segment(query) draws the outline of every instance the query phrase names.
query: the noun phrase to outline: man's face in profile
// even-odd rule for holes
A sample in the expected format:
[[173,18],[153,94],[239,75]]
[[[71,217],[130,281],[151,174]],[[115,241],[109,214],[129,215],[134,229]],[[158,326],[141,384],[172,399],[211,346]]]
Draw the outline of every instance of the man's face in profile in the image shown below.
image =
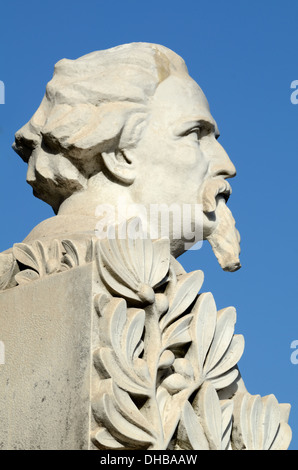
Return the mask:
[[[189,232],[181,231],[184,237],[176,237],[169,231],[172,253],[176,258],[198,240],[208,239],[222,268],[233,272],[239,268],[239,235],[232,216],[226,205],[231,189],[226,179],[235,175],[235,168],[228,156],[217,140],[219,135],[216,123],[210,113],[208,102],[200,88],[189,76],[183,62],[164,53],[156,54],[156,46],[144,46],[129,45],[114,49],[112,55],[100,51],[73,61],[63,60],[59,62],[47,93],[39,109],[28,124],[16,134],[16,150],[28,164],[27,180],[32,186],[37,196],[51,204],[57,214],[73,216],[80,215],[91,217],[95,215],[98,205],[109,203],[113,208],[122,199],[126,206],[141,205],[149,214],[151,205],[189,207]],[[140,56],[134,51],[140,47],[149,48],[148,73]],[[112,65],[116,67],[118,62],[122,75],[108,75],[106,67]],[[201,214],[199,224],[196,216],[196,210],[199,205]],[[152,47],[155,55],[152,64]],[[156,56],[162,61],[157,65]],[[161,76],[168,77],[160,82]],[[172,59],[173,65],[168,67]]]
[[[133,199],[144,205],[153,204],[201,204],[203,212],[204,238],[209,240],[223,268],[229,270],[234,270],[240,267],[238,256],[239,252],[239,235],[234,226],[234,220],[225,204],[232,190],[226,179],[235,175],[235,167],[222,147],[217,140],[219,133],[215,122],[210,113],[208,102],[198,85],[190,78],[183,78],[172,76],[160,84],[151,103],[147,125],[143,132],[142,136],[135,148],[130,150],[136,165],[136,176],[135,181],[131,188]],[[227,253],[220,254],[221,248],[216,245],[228,242]],[[216,235],[225,230],[224,240],[216,239]]]

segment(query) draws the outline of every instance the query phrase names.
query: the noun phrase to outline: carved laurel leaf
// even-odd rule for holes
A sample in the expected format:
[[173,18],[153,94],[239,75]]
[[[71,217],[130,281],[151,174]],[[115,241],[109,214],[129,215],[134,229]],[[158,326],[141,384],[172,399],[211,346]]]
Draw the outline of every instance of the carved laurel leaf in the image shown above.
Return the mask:
[[278,429],[277,434],[270,448],[270,450],[287,450],[291,442],[292,438],[292,432],[290,427],[287,422],[281,421]]
[[78,252],[77,248],[74,243],[70,240],[62,240],[62,244],[66,253],[63,257],[63,263],[64,263],[70,268],[72,268],[80,265],[80,261]]
[[209,444],[207,439],[202,425],[198,417],[195,413],[190,403],[186,401],[182,411],[180,423],[178,429],[177,444],[176,448],[186,450],[210,450]]
[[[168,296],[169,306],[169,310],[160,321],[160,325],[161,329],[165,329],[168,326],[177,318],[184,313],[194,300],[202,286],[204,278],[204,275],[202,271],[198,270],[181,276],[176,285],[174,290],[171,285],[170,291]],[[167,289],[166,292],[167,295]]]
[[205,361],[205,368],[208,369],[209,375],[215,375],[211,372],[223,357],[225,353],[231,342],[234,332],[234,328],[236,321],[236,312],[234,308],[230,307],[219,311],[217,314],[217,319],[216,326],[212,342]]
[[98,444],[103,448],[110,444],[111,440],[114,448],[142,448],[146,448],[155,441],[155,433],[153,428],[134,403],[128,393],[121,389],[111,380],[106,380],[101,386],[101,390],[93,400],[93,410],[94,416],[100,425],[106,428],[106,432],[97,433],[95,438]]
[[162,342],[165,349],[171,348],[175,348],[190,342],[191,338],[189,330],[190,324],[193,318],[193,314],[189,314],[184,316],[172,324],[167,328],[162,336]]
[[112,293],[139,304],[154,302],[154,293],[153,288],[157,286],[165,277],[169,269],[170,254],[169,247],[169,239],[163,239],[153,242],[149,239],[131,239],[128,237],[121,239],[105,239],[97,242],[96,249],[96,255],[99,272],[107,287]]
[[187,401],[184,406],[182,412],[181,421],[178,428],[177,440],[179,447],[183,449],[202,450],[226,450],[230,444],[230,438],[232,426],[233,401],[227,400],[221,404],[214,387],[207,380],[203,385],[197,394],[192,405]]
[[18,270],[15,258],[12,253],[1,253],[0,256],[0,291],[5,289],[9,287],[12,287],[16,285],[16,283],[14,280],[14,276]]
[[[59,272],[63,270],[63,267],[61,263],[62,259],[62,246],[59,240],[54,239],[47,245],[38,240],[33,242],[32,245],[21,243],[13,245],[13,254],[17,261],[29,269],[20,272],[16,277],[17,282],[20,284],[29,282],[43,276]],[[28,273],[30,269],[32,272]]]
[[232,450],[231,443],[231,436],[233,420],[233,412],[234,404],[232,400],[225,400],[221,402],[222,422],[222,441],[221,446],[223,450]]
[[26,284],[33,281],[37,279],[39,279],[39,275],[36,271],[28,269],[27,269],[16,274],[15,278],[16,282],[20,285]]
[[96,445],[101,449],[120,450],[124,450],[125,446],[119,442],[110,434],[106,428],[100,427],[95,430],[96,431],[91,434],[91,439],[95,445]]
[[147,396],[152,387],[151,380],[146,362],[138,357],[142,349],[142,336],[145,324],[145,314],[144,310],[132,308],[127,310],[126,306],[126,302],[122,299],[113,298],[103,309],[101,313],[101,330],[103,333],[101,340],[102,347],[98,348],[94,353],[94,359],[95,365],[100,373],[105,377],[111,377],[118,386],[130,392],[138,395]]
[[98,293],[100,294],[96,294],[94,298],[94,306],[97,313],[100,318],[104,313],[105,309],[108,305],[111,299],[111,297],[109,294],[103,293]]
[[62,260],[62,264],[66,266],[68,269],[83,265],[87,263],[92,262],[94,258],[94,244],[93,240],[86,240],[84,244],[75,243],[71,240],[67,239],[63,239],[61,243],[63,247],[64,253]]
[[126,355],[127,361],[132,362],[136,353],[136,358],[140,352],[139,346],[142,344],[141,338],[143,333],[145,322],[145,314],[144,310],[129,309],[127,313],[127,317],[126,326],[123,333],[126,339],[125,341]]
[[203,386],[202,386],[194,400],[193,405],[195,411],[201,417],[201,421],[211,450],[221,450],[221,435],[222,437],[221,422],[222,418],[220,405],[218,397],[214,388],[210,383],[204,382]]
[[35,242],[31,245],[33,246],[22,243],[14,244],[13,249],[13,253],[16,259],[25,266],[26,266],[36,271],[39,275],[43,274],[45,270],[45,266],[43,264],[43,257],[41,252],[40,254],[40,243]]
[[213,338],[216,326],[216,321],[217,311],[214,299],[211,293],[205,293],[200,295],[192,311],[192,313],[196,316],[192,325],[191,334],[193,343],[188,355],[191,359],[194,368],[200,373],[202,372],[204,363],[206,357]]
[[217,390],[226,387],[232,383],[238,375],[238,371],[235,367],[242,355],[244,348],[244,340],[242,335],[234,335],[234,329],[236,318],[236,314],[235,309],[230,307],[222,310],[217,313],[215,302],[211,293],[207,293],[200,296],[193,309],[194,319],[190,326],[192,342],[186,356],[191,362],[196,375],[196,379],[199,385],[204,381],[209,379]]
[[181,416],[181,410],[184,405],[188,395],[184,396],[184,391],[181,392],[172,396],[167,389],[162,386],[158,388],[156,395],[156,399],[158,404],[161,420],[163,431],[163,440],[165,444],[163,448],[166,449],[168,444],[172,439],[175,432]]
[[233,430],[233,446],[235,450],[286,450],[290,444],[291,438],[291,430],[287,423],[283,421],[282,412],[282,405],[279,405],[273,394],[265,397],[260,397],[260,395],[252,395],[245,393],[237,397],[235,401],[235,406]]

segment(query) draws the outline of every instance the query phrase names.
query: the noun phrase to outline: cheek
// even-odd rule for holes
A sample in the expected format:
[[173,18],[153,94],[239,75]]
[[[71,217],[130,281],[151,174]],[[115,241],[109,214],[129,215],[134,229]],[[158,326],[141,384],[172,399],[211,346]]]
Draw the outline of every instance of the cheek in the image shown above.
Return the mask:
[[200,148],[199,144],[195,141],[189,140],[184,139],[184,140],[181,139],[171,146],[172,155],[172,159],[174,160],[176,164],[182,166],[186,169],[194,170],[198,165],[203,165],[204,161],[203,155]]
[[161,192],[169,193],[182,192],[185,194],[195,194],[206,177],[208,165],[200,144],[196,141],[179,139],[172,141],[162,138],[159,133],[159,138],[144,139],[142,143],[144,145],[138,147],[138,169],[142,176],[143,192],[148,188],[157,188]]
[[213,137],[211,138],[206,137],[205,139],[202,139],[201,144],[200,143],[202,153],[204,153],[206,161],[208,163],[215,158],[218,153],[219,148],[219,144],[218,143]]
[[174,154],[176,156],[175,160],[176,166],[176,171],[179,172],[180,176],[183,175],[186,184],[190,186],[193,185],[197,189],[199,185],[203,182],[207,174],[208,170],[208,161],[206,160],[205,153],[202,148],[200,144],[196,141],[191,141],[176,147]]

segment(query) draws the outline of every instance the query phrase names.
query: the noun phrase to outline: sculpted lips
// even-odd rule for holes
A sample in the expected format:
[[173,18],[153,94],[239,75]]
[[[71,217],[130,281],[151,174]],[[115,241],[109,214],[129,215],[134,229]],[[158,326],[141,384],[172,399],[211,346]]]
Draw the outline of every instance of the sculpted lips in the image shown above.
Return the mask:
[[229,198],[232,192],[230,184],[225,180],[221,178],[206,181],[203,190],[202,202],[203,208],[203,212],[206,213],[215,212],[217,205],[216,198],[219,194],[223,196],[226,202]]

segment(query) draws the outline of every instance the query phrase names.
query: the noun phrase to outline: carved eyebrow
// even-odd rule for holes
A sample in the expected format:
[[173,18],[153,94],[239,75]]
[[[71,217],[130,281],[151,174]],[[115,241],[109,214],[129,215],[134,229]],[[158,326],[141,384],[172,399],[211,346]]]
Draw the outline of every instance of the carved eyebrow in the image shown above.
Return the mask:
[[202,127],[207,129],[214,133],[216,138],[218,138],[220,134],[216,122],[212,119],[211,121],[209,118],[203,117],[202,118],[198,118],[194,119],[179,121],[181,122],[175,127],[174,132],[175,135],[180,136],[186,135],[188,132],[197,127]]

